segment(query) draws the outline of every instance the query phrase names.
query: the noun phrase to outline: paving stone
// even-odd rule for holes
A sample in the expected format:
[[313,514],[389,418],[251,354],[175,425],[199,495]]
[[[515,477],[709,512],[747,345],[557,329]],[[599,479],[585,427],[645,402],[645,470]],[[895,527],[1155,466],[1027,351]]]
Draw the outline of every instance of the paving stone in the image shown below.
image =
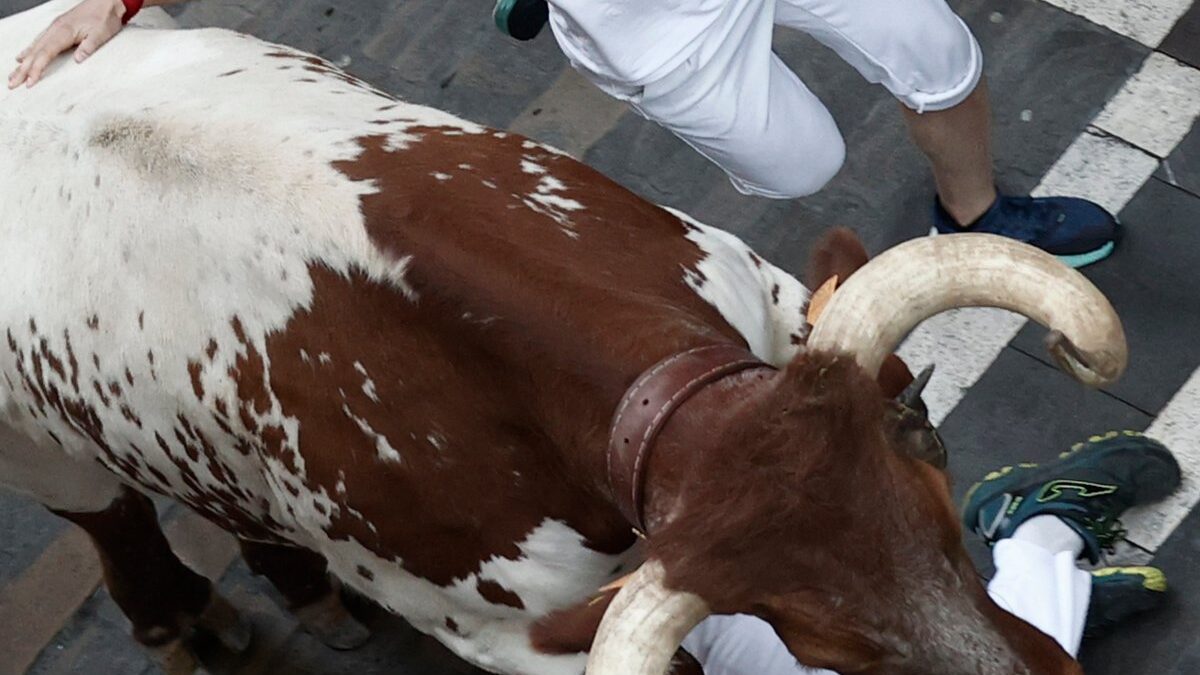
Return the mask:
[[1155,175],[1159,179],[1196,195],[1200,195],[1200,124],[1194,124],[1190,132],[1173,151],[1167,159],[1163,161]]
[[129,623],[105,591],[101,590],[88,600],[55,637],[28,671],[28,675],[93,675],[102,672],[106,675],[138,675],[153,663],[131,637]]
[[1176,23],[1171,31],[1160,45],[1160,50],[1177,59],[1200,69],[1200,5],[1193,3],[1191,7]]
[[1094,122],[1095,126],[1159,157],[1165,157],[1187,133],[1200,111],[1200,70],[1159,53],[1151,53],[1141,67],[1109,102]]
[[45,547],[66,529],[67,524],[40,505],[28,499],[0,491],[0,547],[0,590],[41,554]]
[[1128,36],[1148,46],[1154,47],[1167,35],[1176,19],[1186,11],[1192,0],[1047,0],[1051,4],[1061,7],[1069,12],[1083,16],[1122,35]]

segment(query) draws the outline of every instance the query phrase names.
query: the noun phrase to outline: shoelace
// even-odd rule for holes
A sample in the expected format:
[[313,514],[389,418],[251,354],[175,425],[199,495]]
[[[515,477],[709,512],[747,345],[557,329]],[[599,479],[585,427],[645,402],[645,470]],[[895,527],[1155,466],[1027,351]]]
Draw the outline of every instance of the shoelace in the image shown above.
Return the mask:
[[1110,554],[1115,552],[1115,546],[1118,541],[1123,540],[1128,532],[1119,518],[1111,518],[1106,516],[1094,519],[1086,518],[1082,519],[1084,526],[1095,535],[1099,544],[1104,552]]
[[1050,219],[1050,214],[1058,209],[1050,202],[1026,197],[1016,198],[1005,198],[1005,204],[1003,210],[1012,218],[1008,221],[1016,224],[1017,233],[1030,235],[1035,238],[1046,230]]

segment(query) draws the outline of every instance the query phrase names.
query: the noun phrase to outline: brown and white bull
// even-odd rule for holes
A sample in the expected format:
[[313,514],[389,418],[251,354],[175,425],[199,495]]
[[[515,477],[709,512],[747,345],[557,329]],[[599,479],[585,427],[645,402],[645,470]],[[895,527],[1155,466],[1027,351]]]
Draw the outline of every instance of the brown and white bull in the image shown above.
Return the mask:
[[[799,661],[846,674],[1079,674],[1078,666],[1050,639],[989,601],[963,549],[944,474],[918,458],[875,376],[896,344],[921,319],[950,307],[983,304],[1007,307],[1057,329],[1051,349],[1075,376],[1094,385],[1112,380],[1125,365],[1124,335],[1110,306],[1085,279],[1036,251],[987,237],[962,236],[909,243],[861,268],[833,297],[815,330],[805,320],[811,294],[800,282],[755,255],[737,238],[648,203],[574,160],[533,142],[390,98],[309,55],[229,32],[131,29],[82,66],[62,62],[38,88],[0,93],[0,420],[35,443],[0,448],[0,481],[76,515],[104,511],[135,489],[172,496],[246,540],[298,547],[324,555],[334,576],[405,618],[472,663],[499,673],[558,675],[588,673],[660,675],[688,629],[709,613],[751,613],[768,620]],[[12,56],[72,0],[59,0],[0,22],[0,63]],[[619,596],[597,590],[637,568]]]

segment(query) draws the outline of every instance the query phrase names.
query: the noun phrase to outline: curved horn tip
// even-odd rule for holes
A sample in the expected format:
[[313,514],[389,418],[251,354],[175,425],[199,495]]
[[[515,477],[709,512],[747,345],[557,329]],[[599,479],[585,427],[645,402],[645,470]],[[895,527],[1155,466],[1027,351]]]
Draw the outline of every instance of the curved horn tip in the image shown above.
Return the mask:
[[916,409],[921,402],[921,396],[928,385],[935,369],[934,364],[930,364],[919,373],[907,387],[896,397],[896,401],[910,408]]
[[664,675],[678,647],[688,632],[711,613],[703,599],[690,593],[671,590],[665,586],[665,571],[660,562],[651,559],[636,571],[615,598],[603,617],[588,658],[586,675]]
[[1126,357],[1123,349],[1115,353],[1090,354],[1080,349],[1059,330],[1052,330],[1047,334],[1045,341],[1047,349],[1061,369],[1083,384],[1097,388],[1108,385],[1116,381],[1123,374],[1126,364]]

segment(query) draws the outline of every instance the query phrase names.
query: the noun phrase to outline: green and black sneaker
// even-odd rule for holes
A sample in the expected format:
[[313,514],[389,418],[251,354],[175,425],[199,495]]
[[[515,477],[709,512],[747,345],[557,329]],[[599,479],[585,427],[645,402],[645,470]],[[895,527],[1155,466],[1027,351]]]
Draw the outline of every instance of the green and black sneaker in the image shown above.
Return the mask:
[[1132,430],[1095,436],[1076,445],[1057,460],[1044,464],[1019,464],[994,471],[970,488],[964,500],[963,523],[990,544],[1012,535],[1021,523],[1037,515],[1057,515],[1084,540],[1084,555],[1094,564],[1099,562],[1102,551],[1109,551],[1125,534],[1118,517],[1130,507],[1160,500],[1178,488],[1181,478],[1180,467],[1170,451],[1160,443]]
[[531,40],[537,36],[548,21],[548,5],[546,0],[497,0],[493,12],[493,18],[497,27],[505,34],[518,40],[525,41]]
[[1093,571],[1091,597],[1084,634],[1088,639],[1101,637],[1133,615],[1157,608],[1165,601],[1167,593],[1167,581],[1163,571],[1152,567],[1110,567]]

